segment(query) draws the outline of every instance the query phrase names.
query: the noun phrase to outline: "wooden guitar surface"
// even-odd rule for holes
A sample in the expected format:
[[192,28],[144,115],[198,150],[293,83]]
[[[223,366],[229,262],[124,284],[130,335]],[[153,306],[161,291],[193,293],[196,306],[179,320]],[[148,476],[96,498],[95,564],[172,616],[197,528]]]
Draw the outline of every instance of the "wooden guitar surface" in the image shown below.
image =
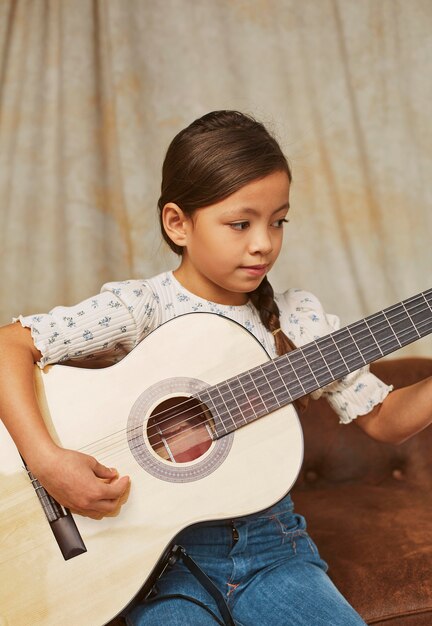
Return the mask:
[[[131,490],[118,515],[98,521],[76,515],[74,519],[86,551],[65,561],[21,459],[7,433],[0,425],[0,626],[103,626],[129,604],[153,571],[163,552],[180,530],[196,522],[240,516],[269,507],[287,493],[295,480],[302,462],[303,438],[296,412],[290,404],[242,427],[235,423],[235,431],[220,437],[220,422],[216,440],[208,438],[207,446],[193,445],[194,451],[208,449],[192,460],[174,462],[159,455],[163,431],[155,416],[200,391],[270,360],[261,345],[241,326],[219,316],[210,314],[192,314],[180,317],[160,327],[118,364],[102,370],[93,370],[57,365],[36,371],[37,393],[46,423],[62,446],[91,454],[106,465],[116,467],[121,475],[131,475]],[[203,423],[196,428],[210,431],[218,417],[199,410]],[[177,460],[182,458],[182,442],[174,438],[173,452],[179,449]],[[162,432],[157,445],[152,444],[151,428]],[[170,426],[172,432],[179,428],[178,416]],[[187,440],[189,426],[181,436]]]

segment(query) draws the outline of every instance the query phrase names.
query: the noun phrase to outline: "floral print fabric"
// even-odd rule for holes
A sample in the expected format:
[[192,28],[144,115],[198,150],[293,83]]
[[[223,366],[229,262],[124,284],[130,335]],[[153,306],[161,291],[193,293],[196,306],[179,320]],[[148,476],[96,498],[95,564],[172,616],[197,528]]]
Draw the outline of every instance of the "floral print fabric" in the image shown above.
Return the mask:
[[[52,363],[102,361],[113,363],[119,361],[153,330],[163,323],[180,315],[193,312],[208,312],[227,317],[241,324],[257,338],[272,358],[276,357],[274,338],[261,323],[258,312],[250,302],[241,306],[221,305],[201,298],[184,289],[171,272],[166,272],[150,279],[108,283],[103,286],[101,293],[74,306],[66,307],[57,307],[48,313],[17,318],[23,326],[30,328],[36,346],[43,356],[38,364],[41,368]],[[284,293],[275,295],[281,314],[281,327],[295,345],[301,346],[340,328],[337,316],[326,314],[317,298],[310,293],[299,289],[289,289]],[[313,393],[314,398],[324,395],[339,416],[341,423],[348,423],[358,415],[366,414],[377,404],[383,401],[391,389],[370,373],[366,366],[359,370]]]

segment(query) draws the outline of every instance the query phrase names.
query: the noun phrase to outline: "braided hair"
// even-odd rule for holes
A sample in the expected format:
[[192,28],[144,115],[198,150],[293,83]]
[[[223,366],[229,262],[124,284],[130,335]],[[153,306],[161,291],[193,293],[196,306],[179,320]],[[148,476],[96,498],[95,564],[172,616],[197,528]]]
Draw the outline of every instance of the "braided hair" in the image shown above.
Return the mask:
[[[274,298],[274,291],[266,275],[264,279],[254,291],[249,293],[250,298],[258,312],[262,323],[273,335],[277,354],[281,356],[286,353],[296,349],[296,346],[282,330],[280,324],[280,314],[278,306]],[[305,396],[295,401],[296,408],[299,412],[303,412],[308,406],[308,396]]]

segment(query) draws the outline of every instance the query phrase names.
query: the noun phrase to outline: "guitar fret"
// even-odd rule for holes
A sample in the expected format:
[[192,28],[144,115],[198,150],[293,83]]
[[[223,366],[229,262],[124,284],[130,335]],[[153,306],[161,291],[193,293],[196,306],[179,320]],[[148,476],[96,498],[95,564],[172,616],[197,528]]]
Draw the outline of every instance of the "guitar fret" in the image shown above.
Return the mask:
[[311,385],[317,384],[317,382],[311,371],[310,367],[307,362],[305,358],[301,348],[297,351],[293,352],[290,361],[295,366],[293,369],[295,375],[300,385],[300,386],[304,396],[310,391]]
[[205,389],[195,396],[199,399],[208,409],[213,416],[213,417],[217,417],[218,416],[217,409],[213,402],[211,397],[207,390],[208,389]]
[[240,408],[238,404],[235,396],[232,391],[231,387],[226,381],[218,386],[219,391],[235,427],[238,427],[242,424],[246,423]]
[[[235,423],[232,418],[220,392],[218,386],[213,386],[213,387],[206,389],[215,407],[217,414],[219,418],[219,422],[225,430],[225,433],[231,432],[230,425],[231,427],[230,420],[235,427]],[[227,424],[226,417],[230,418],[229,419]]]
[[420,335],[407,308],[403,302],[402,305],[406,314],[408,317],[414,329],[415,333],[418,336],[416,337],[420,337]]
[[237,377],[231,386],[233,395],[235,398],[240,412],[245,423],[248,423],[257,417],[257,415],[245,389],[241,381],[240,377]]
[[[362,340],[361,332],[365,326],[364,322],[360,324],[346,327],[346,331],[347,330],[352,340],[353,344],[355,348],[358,352],[362,361],[364,366],[367,362],[362,352],[360,343]],[[359,335],[358,342],[355,337],[355,333]],[[358,361],[354,361],[355,365],[359,364],[362,365]],[[356,359],[359,358],[357,354],[353,353]]]
[[[227,433],[226,429],[223,422],[220,418],[217,408],[214,403],[208,391],[212,388],[207,388],[202,391],[196,395],[196,398],[205,405],[210,412],[213,418],[215,431],[213,438],[216,439],[222,436]],[[219,427],[222,426],[222,428]]]
[[[414,298],[415,305],[411,307],[411,303],[409,303],[407,307],[410,311],[409,314],[412,321],[416,328],[419,337],[421,337],[428,332],[428,322],[431,323],[430,316],[430,312],[432,309],[426,297],[426,294],[422,294],[421,297]],[[426,333],[422,332],[424,327]],[[426,307],[423,305],[426,304]]]
[[[352,334],[353,340],[360,353],[365,365],[368,361],[369,357],[373,359],[382,356],[383,352],[379,347],[375,337],[367,320],[365,319],[363,323],[354,326]],[[366,355],[367,359],[364,359]]]
[[[426,317],[426,320],[423,320],[420,329],[420,333],[422,337],[429,333],[432,326],[432,320],[430,319],[429,310],[432,313],[432,290],[423,294],[422,294],[425,302],[429,311],[428,311],[428,317]],[[427,297],[428,295],[430,299],[430,303]]]
[[267,387],[270,391],[272,397],[268,399],[271,400],[271,403],[272,411],[280,406],[279,401],[276,396],[271,385],[266,373],[265,368],[266,367],[261,367],[261,370],[263,374],[265,382],[265,387]]
[[432,332],[432,289],[420,294],[339,330],[333,332],[291,352],[241,374],[224,383],[215,386],[214,391],[209,391],[225,431],[229,432],[334,381],[339,380],[348,374],[381,357],[427,334]]
[[385,354],[384,350],[388,342],[396,339],[395,335],[386,318],[383,314],[379,314],[369,318],[365,320],[371,330],[373,329],[374,339],[379,349],[382,356]]
[[[267,413],[279,408],[279,404],[276,398],[274,392],[270,388],[268,379],[262,373],[259,378],[256,379],[257,388],[261,396],[263,402],[266,409]],[[263,368],[260,368],[261,373]]]
[[385,311],[383,311],[383,315],[393,336],[394,340],[394,342],[391,337],[388,337],[389,341],[387,344],[389,350],[397,349],[398,347],[402,347],[402,344],[401,344],[397,335],[390,321],[387,316]]
[[285,386],[290,390],[289,395],[289,401],[292,401],[293,397],[300,397],[305,393],[291,362],[288,354],[287,357],[281,365],[280,368],[283,373],[283,378],[285,382]]
[[307,358],[308,363],[317,384],[320,387],[334,379],[328,365],[321,351],[317,342],[312,343],[302,348],[304,354]]
[[272,365],[272,372],[271,379],[273,382],[280,381],[281,385],[276,387],[278,394],[279,399],[278,402],[279,406],[283,405],[291,401],[291,397],[285,380],[282,376],[280,371],[282,368],[282,366],[278,367],[277,363],[274,360],[267,365]]
[[411,318],[409,316],[404,309],[404,305],[403,304],[392,310],[388,317],[389,320],[398,338],[403,340],[399,342],[401,346],[405,343],[413,341],[414,339],[418,337],[417,332]]
[[265,394],[269,396],[267,401],[264,397],[264,393],[260,392],[266,407],[269,412],[274,410],[280,407],[280,404],[274,392],[266,375],[264,367],[259,367],[262,374],[261,378],[263,379],[263,382],[259,382],[257,386],[259,391],[261,387],[262,388],[268,390]]
[[360,367],[366,363],[357,345],[356,344],[349,327],[347,327],[334,333],[334,339],[347,366],[349,371],[352,371]]
[[250,372],[245,372],[247,373],[241,375],[241,379],[246,381],[243,384],[243,388],[247,390],[247,397],[257,417],[264,415],[268,412],[267,408],[262,397]]
[[348,373],[350,370],[333,336],[334,335],[328,335],[321,338],[316,341],[325,360],[328,368],[332,374],[334,380],[338,380]]

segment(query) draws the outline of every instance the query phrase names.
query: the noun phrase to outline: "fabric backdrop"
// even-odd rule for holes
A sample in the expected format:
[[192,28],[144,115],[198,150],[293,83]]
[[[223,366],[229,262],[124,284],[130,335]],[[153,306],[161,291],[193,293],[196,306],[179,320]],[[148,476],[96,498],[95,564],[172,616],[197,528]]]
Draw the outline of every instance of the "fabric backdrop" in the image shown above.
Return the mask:
[[[161,242],[156,215],[162,158],[173,135],[195,118],[213,109],[234,108],[254,114],[276,134],[293,168],[292,208],[283,251],[270,279],[279,291],[293,285],[316,292],[326,307],[348,323],[431,286],[432,60],[432,2],[428,0],[103,0],[0,0],[0,303],[0,323],[7,323],[14,314],[46,311],[54,305],[74,303],[99,291],[104,281],[147,276],[176,265],[176,259]],[[425,338],[404,350],[405,354],[431,354],[431,339]]]

